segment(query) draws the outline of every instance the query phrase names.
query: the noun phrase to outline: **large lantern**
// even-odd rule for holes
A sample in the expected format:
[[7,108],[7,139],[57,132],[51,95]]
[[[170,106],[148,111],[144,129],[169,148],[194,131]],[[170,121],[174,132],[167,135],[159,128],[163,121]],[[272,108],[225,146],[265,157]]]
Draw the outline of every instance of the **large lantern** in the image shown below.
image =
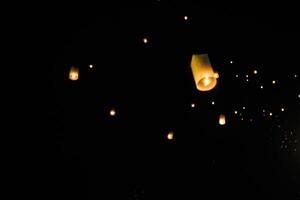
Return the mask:
[[79,68],[77,67],[72,66],[70,69],[69,75],[69,79],[75,81],[79,79]]
[[221,125],[225,125],[226,123],[226,119],[224,114],[221,114],[219,117],[219,124]]
[[209,58],[207,54],[194,54],[192,57],[191,65],[192,71],[197,89],[200,91],[208,91],[212,89],[216,86],[217,82],[217,78],[219,77],[218,73],[214,72],[210,62]]

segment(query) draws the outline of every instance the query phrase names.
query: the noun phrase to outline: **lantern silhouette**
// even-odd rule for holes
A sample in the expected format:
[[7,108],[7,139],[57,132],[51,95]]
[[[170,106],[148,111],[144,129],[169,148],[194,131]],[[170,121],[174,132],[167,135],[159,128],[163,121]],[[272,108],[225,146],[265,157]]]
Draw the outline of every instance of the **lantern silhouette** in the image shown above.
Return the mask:
[[79,79],[79,68],[77,67],[72,66],[70,69],[69,75],[69,79],[75,81]]
[[219,77],[218,73],[214,72],[210,62],[209,58],[207,54],[194,54],[192,57],[191,65],[193,76],[195,81],[196,87],[199,91],[208,91],[212,89],[216,86],[217,82],[217,78],[219,78]]
[[219,124],[221,125],[225,125],[226,123],[226,119],[224,114],[221,114],[219,117]]

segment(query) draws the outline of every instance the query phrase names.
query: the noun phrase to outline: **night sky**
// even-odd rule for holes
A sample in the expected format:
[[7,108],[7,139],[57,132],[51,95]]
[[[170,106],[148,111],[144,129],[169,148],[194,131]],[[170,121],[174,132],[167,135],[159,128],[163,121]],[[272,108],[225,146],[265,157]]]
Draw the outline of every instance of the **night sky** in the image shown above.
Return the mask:
[[[37,11],[42,17],[41,24],[35,19],[33,25],[37,28],[43,51],[45,72],[49,90],[43,91],[47,98],[43,111],[47,113],[46,127],[41,133],[39,145],[45,150],[40,170],[41,198],[50,197],[57,199],[240,199],[300,199],[300,104],[299,33],[296,29],[298,22],[293,9],[269,9],[253,7],[235,9],[230,6],[207,6],[200,3],[194,4],[189,3],[175,4],[161,0],[137,5],[101,5],[91,8],[60,8]],[[196,89],[190,64],[193,54],[208,54],[212,67],[219,75],[216,87],[204,93]],[[68,79],[71,67],[79,67],[79,79],[75,81]],[[218,121],[220,113],[226,115],[226,124],[221,126]],[[168,133],[173,133],[173,139],[168,139]]]

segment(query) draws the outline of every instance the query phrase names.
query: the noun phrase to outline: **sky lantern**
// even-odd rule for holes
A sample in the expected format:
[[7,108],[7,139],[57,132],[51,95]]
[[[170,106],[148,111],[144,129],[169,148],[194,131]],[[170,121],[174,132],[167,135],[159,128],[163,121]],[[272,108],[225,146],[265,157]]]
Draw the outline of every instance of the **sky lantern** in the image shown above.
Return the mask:
[[173,140],[174,136],[174,132],[173,131],[169,131],[167,135],[167,139],[169,140]]
[[199,91],[208,91],[212,89],[216,86],[217,82],[217,78],[219,78],[219,77],[218,73],[214,72],[209,59],[208,54],[194,54],[192,57],[191,65],[192,71],[196,86]]
[[79,68],[77,67],[72,66],[70,69],[69,75],[69,79],[75,81],[79,79]]
[[224,114],[221,114],[219,117],[219,124],[221,125],[225,125],[226,123],[226,119]]

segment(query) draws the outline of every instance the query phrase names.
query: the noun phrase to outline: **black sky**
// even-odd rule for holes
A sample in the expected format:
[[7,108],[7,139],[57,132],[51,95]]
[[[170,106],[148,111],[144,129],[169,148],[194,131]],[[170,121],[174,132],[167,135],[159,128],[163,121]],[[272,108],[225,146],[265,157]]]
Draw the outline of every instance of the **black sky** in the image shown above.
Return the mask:
[[[299,139],[299,85],[298,48],[299,44],[296,8],[290,7],[264,8],[257,5],[245,6],[237,9],[230,5],[209,6],[201,4],[184,3],[178,4],[162,1],[135,5],[102,5],[78,8],[73,5],[65,7],[45,7],[32,12],[25,27],[33,32],[28,38],[34,38],[38,60],[42,60],[40,69],[36,69],[47,81],[47,90],[38,90],[44,103],[39,105],[41,113],[46,113],[46,121],[42,120],[43,127],[35,138],[41,151],[34,154],[34,160],[43,160],[34,168],[38,173],[39,196],[60,199],[151,199],[157,198],[174,199],[202,198],[213,199],[227,198],[234,199],[299,199],[300,167],[299,144],[290,144],[290,151],[281,149],[280,144],[285,136],[293,131],[288,140]],[[217,87],[210,92],[202,93],[196,90],[190,67],[191,55],[208,53],[213,67],[220,75]],[[74,65],[80,67],[80,78],[75,82],[68,80],[69,68]],[[219,113],[226,113],[228,123],[223,128],[216,123]],[[262,108],[278,113],[278,119],[262,117]],[[242,110],[243,105],[247,107],[242,121],[232,113],[235,109]],[[241,76],[250,75],[250,83],[235,78],[236,73]],[[168,141],[165,137],[171,129],[175,134],[175,141]],[[112,119],[108,114],[111,107],[116,108],[117,115]],[[278,112],[283,105],[288,109],[283,115]],[[275,78],[279,84],[274,88],[271,83]],[[266,86],[262,92],[259,88],[260,83]],[[253,75],[253,69],[258,69],[258,76]],[[196,109],[189,107],[192,102],[196,103]],[[148,44],[143,43],[144,36],[148,38]],[[93,69],[88,68],[90,64],[95,65]],[[298,73],[298,80],[292,77]],[[210,101],[215,101],[216,105],[212,106]],[[297,153],[292,151],[298,145]],[[253,118],[254,122],[245,121]],[[279,123],[283,128],[277,129]],[[182,17],[189,16],[187,21]]]

